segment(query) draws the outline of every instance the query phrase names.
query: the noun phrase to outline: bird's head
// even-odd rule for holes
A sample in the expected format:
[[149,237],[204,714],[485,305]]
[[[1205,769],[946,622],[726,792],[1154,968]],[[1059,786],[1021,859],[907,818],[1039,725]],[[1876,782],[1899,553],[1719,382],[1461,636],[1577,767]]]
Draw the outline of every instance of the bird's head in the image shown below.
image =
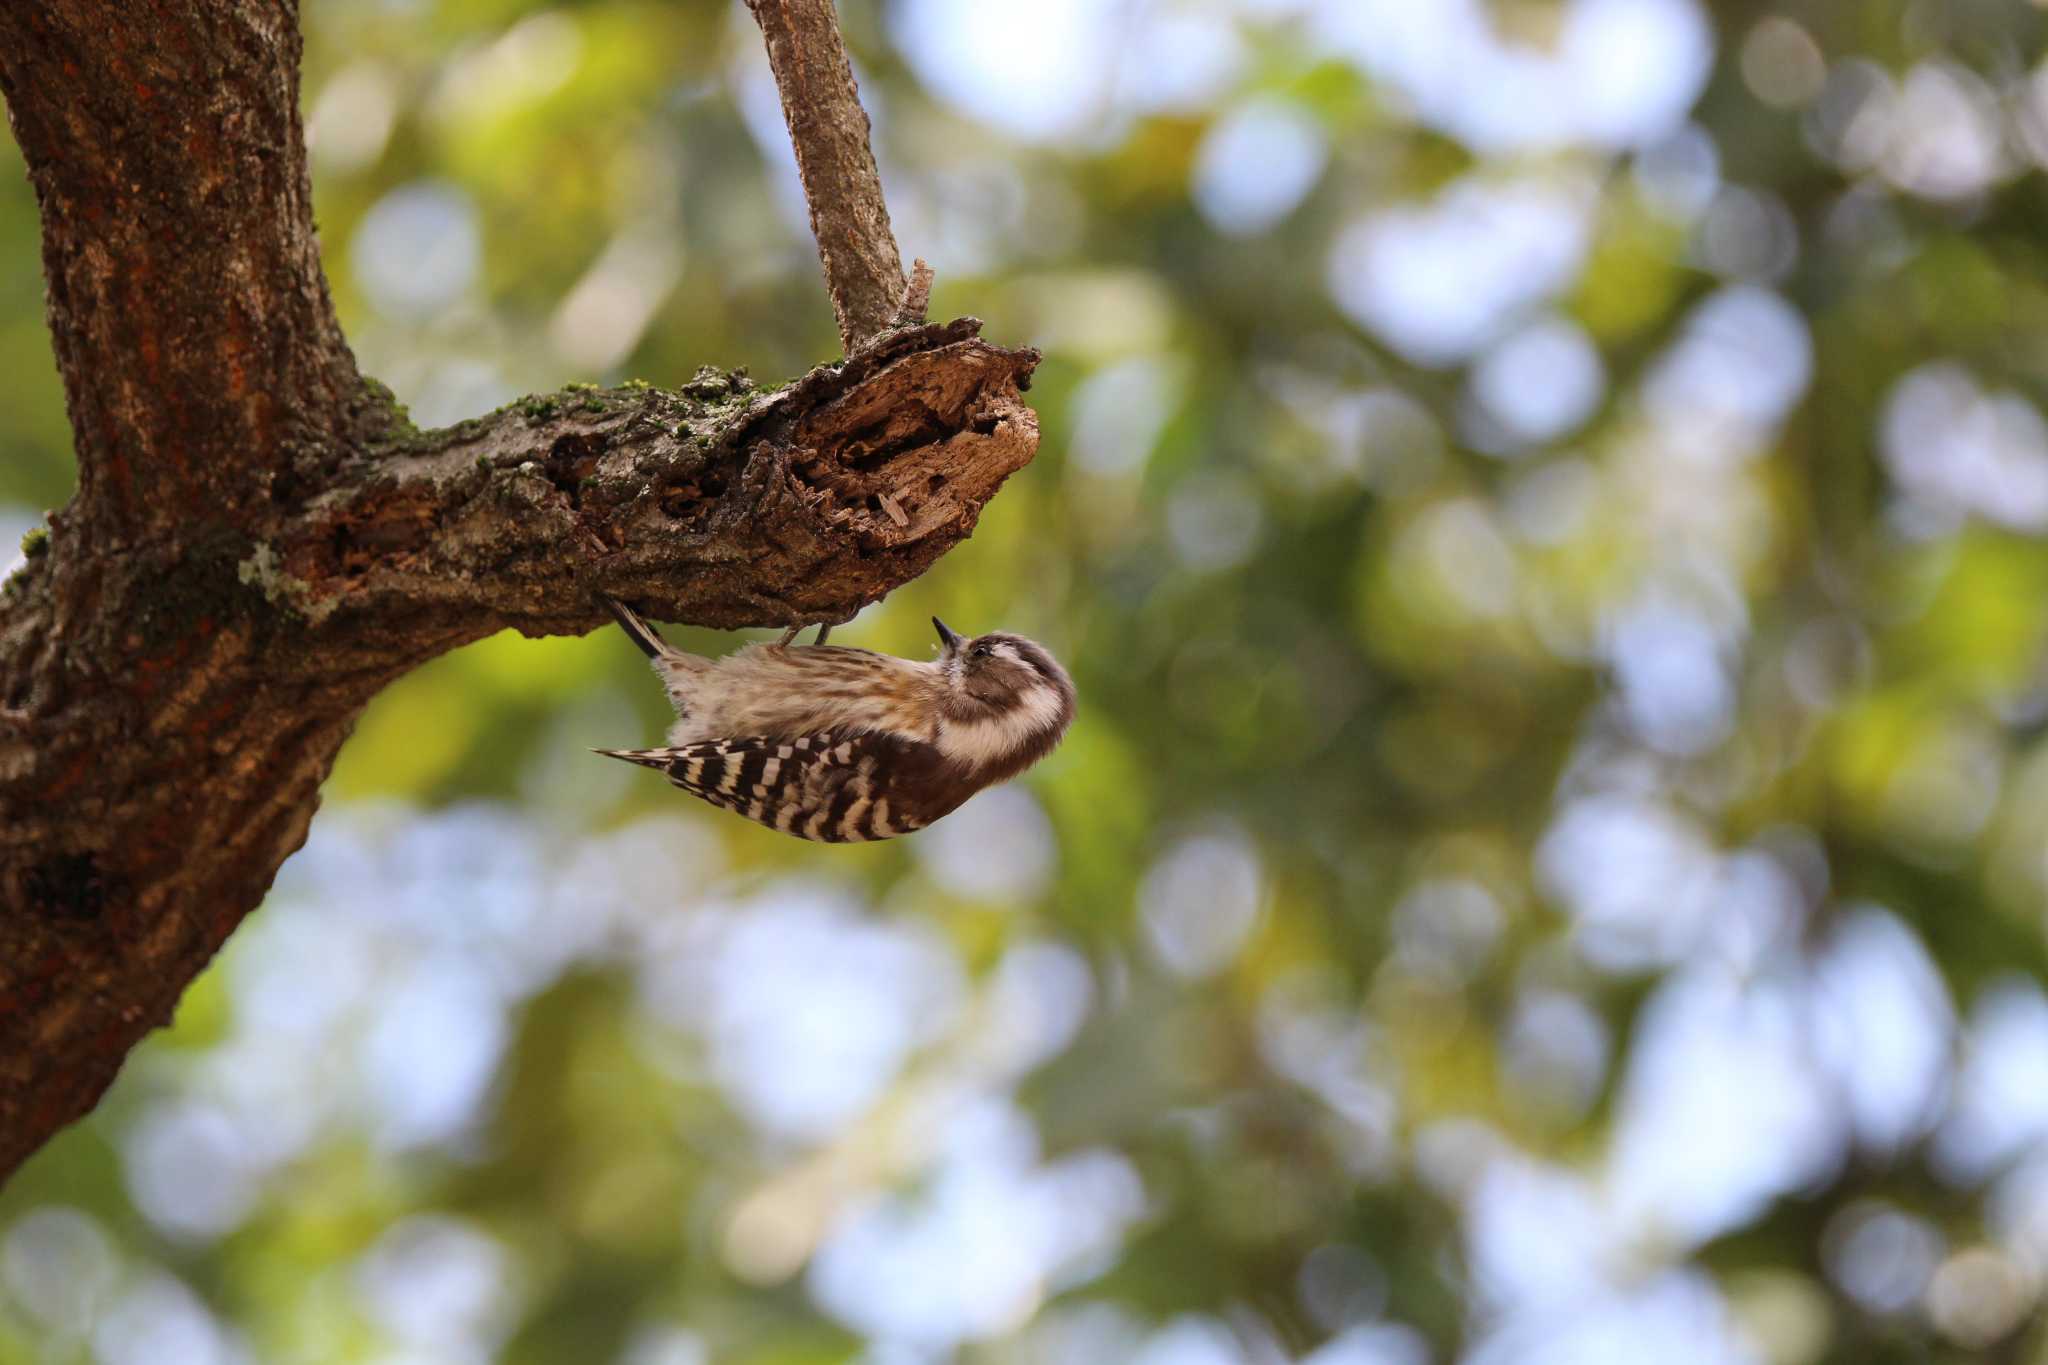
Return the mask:
[[1029,766],[1058,743],[1074,714],[1075,689],[1066,672],[1044,647],[1020,635],[998,632],[964,638],[933,617],[942,648],[936,666],[941,683],[943,725],[938,745],[952,758],[976,769],[993,768],[1011,774]]

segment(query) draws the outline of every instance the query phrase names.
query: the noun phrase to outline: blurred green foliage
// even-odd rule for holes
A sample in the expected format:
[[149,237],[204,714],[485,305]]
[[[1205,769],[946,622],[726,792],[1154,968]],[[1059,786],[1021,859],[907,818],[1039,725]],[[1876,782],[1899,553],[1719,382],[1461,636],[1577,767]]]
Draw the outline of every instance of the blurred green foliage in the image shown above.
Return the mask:
[[[1066,745],[1022,785],[911,841],[818,849],[727,819],[585,752],[658,734],[663,700],[622,639],[487,640],[396,683],[361,720],[306,852],[91,1119],[55,1142],[0,1193],[0,1362],[269,1360],[1222,1362],[2047,1360],[2048,1243],[2048,340],[2048,14],[2018,2],[1579,0],[982,6],[852,0],[842,5],[903,246],[937,268],[934,317],[975,313],[999,342],[1040,345],[1041,450],[959,551],[840,637],[906,655],[929,650],[926,616],[1038,636],[1074,667],[1084,711]],[[307,0],[305,93],[318,217],[336,301],[362,364],[434,424],[574,380],[676,382],[708,362],[783,381],[837,346],[757,40],[741,7],[684,0]],[[72,486],[68,433],[41,319],[34,199],[13,161],[0,168],[0,498],[23,527]]]

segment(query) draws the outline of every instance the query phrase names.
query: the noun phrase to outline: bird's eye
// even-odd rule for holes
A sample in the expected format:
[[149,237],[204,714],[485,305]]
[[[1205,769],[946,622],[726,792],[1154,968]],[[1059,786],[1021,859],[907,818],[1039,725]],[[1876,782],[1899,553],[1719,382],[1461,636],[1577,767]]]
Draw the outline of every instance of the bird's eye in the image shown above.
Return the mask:
[[981,659],[990,657],[992,653],[992,646],[985,642],[978,642],[971,646],[969,652],[971,657]]

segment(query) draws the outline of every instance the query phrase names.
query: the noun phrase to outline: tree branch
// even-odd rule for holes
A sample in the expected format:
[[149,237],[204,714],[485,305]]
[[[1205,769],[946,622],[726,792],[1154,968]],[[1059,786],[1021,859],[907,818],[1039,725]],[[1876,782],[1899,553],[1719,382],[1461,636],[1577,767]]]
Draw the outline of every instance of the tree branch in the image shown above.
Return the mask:
[[320,271],[297,100],[300,42],[292,0],[144,7],[62,0],[0,6],[0,86],[42,210],[49,324],[80,460],[79,531],[110,542],[257,511],[267,489],[251,470],[320,464],[336,433],[352,434],[362,388]]
[[393,640],[387,662],[408,667],[448,646],[511,626],[529,634],[582,633],[608,621],[596,593],[643,601],[658,618],[718,627],[840,622],[926,568],[973,529],[981,506],[1036,451],[1037,419],[1021,398],[1038,355],[982,343],[974,318],[897,332],[852,360],[819,369],[787,388],[764,393],[744,377],[707,369],[681,390],[576,388],[529,399],[447,430],[397,437],[389,452],[350,470],[274,540],[258,544],[237,571],[308,622],[318,639],[375,634]]
[[[1037,420],[1021,398],[1038,356],[981,342],[975,321],[906,327],[900,267],[863,274],[828,253],[828,272],[862,343],[846,359],[772,392],[711,369],[678,390],[569,388],[439,431],[417,432],[382,388],[361,378],[335,324],[312,233],[297,107],[298,39],[292,0],[159,0],[139,9],[90,0],[0,4],[0,84],[42,206],[49,314],[79,451],[81,487],[22,569],[0,585],[0,1178],[100,1096],[131,1047],[160,1022],[305,837],[322,782],[358,714],[383,685],[441,652],[511,626],[531,634],[588,632],[607,621],[595,594],[622,596],[662,618],[724,627],[841,620],[919,573],[971,531],[985,501],[1036,452]],[[870,159],[860,207],[819,221],[859,222],[889,240]],[[849,127],[829,91],[818,121]]]
[[[870,121],[861,105],[832,0],[746,0],[763,33],[809,207],[812,226],[843,343],[848,355],[897,323],[905,305],[907,287],[870,143]],[[919,302],[910,321],[923,321],[923,306]]]

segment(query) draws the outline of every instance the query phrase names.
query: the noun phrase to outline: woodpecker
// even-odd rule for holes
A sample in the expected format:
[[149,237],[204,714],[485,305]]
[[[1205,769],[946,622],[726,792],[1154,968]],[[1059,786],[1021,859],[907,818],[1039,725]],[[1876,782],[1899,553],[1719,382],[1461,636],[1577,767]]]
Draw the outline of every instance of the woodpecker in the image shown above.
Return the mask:
[[677,650],[627,605],[607,597],[606,604],[662,681],[678,717],[661,749],[594,751],[663,772],[673,784],[719,808],[797,837],[835,843],[886,839],[922,829],[957,808],[978,790],[1018,775],[1056,748],[1074,715],[1076,696],[1071,679],[1047,650],[1027,638],[1003,632],[963,638],[934,616],[941,649],[928,663],[840,645],[792,645],[793,634],[713,660]]

